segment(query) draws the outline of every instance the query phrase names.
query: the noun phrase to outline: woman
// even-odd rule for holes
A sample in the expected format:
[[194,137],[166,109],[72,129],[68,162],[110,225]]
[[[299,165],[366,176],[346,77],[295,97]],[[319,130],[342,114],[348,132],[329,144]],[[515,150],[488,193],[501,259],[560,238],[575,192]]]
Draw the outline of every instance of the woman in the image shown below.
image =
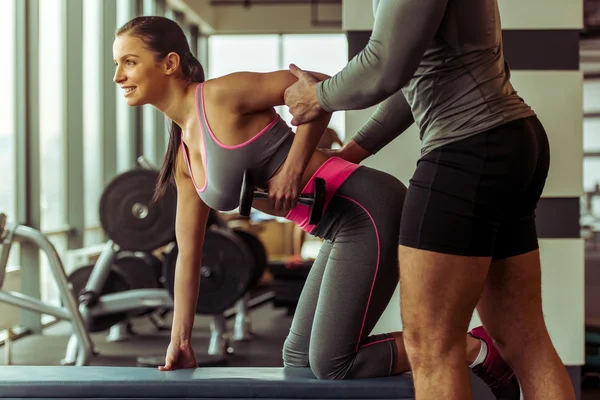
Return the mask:
[[[270,199],[254,202],[254,207],[266,213],[294,221],[308,233],[324,239],[324,243],[306,281],[283,351],[284,365],[292,367],[310,367],[317,377],[323,379],[365,378],[398,374],[410,370],[400,332],[368,336],[387,305],[398,283],[397,250],[401,207],[407,187],[389,174],[347,162],[315,150],[331,116],[326,114],[313,122],[299,126],[295,135],[273,108],[282,104],[285,89],[297,80],[288,70],[269,73],[236,73],[205,82],[203,68],[191,53],[185,35],[178,25],[170,19],[158,17],[138,17],[130,21],[117,31],[113,49],[116,68],[114,81],[123,88],[126,101],[129,106],[153,105],[173,121],[166,155],[157,185],[156,197],[160,197],[173,180],[177,189],[176,235],[179,251],[176,265],[173,326],[163,370],[197,367],[191,341],[200,278],[199,267],[208,209],[232,210],[238,207],[243,171],[250,168],[260,186],[269,188]],[[307,207],[295,204],[299,193],[309,193],[316,176],[327,181],[326,207],[317,226],[309,225]],[[484,343],[468,335],[467,362],[471,363],[479,357]]]

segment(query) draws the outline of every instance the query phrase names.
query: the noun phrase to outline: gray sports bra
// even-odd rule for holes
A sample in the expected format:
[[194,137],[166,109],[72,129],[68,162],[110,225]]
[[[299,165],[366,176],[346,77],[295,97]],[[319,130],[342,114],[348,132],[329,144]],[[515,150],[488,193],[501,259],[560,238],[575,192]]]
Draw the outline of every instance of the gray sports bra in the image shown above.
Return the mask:
[[204,169],[206,179],[202,187],[198,187],[193,176],[186,146],[182,139],[181,146],[186,164],[200,198],[211,208],[220,211],[230,211],[238,208],[244,169],[251,169],[257,184],[264,185],[273,175],[287,157],[294,138],[294,133],[284,120],[277,116],[263,129],[251,139],[239,145],[229,146],[220,143],[211,130],[204,111],[203,83],[197,85],[196,92],[196,107],[200,124],[202,145],[201,150]]

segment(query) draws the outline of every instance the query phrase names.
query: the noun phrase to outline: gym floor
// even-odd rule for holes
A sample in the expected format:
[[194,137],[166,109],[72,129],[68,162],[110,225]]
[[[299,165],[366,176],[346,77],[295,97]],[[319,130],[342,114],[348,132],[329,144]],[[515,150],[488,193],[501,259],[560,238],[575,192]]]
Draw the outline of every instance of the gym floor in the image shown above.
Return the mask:
[[[276,308],[269,302],[255,308],[251,312],[254,339],[246,342],[231,342],[235,354],[228,356],[227,366],[282,367],[281,350],[292,319],[285,308]],[[136,366],[136,357],[157,356],[164,357],[169,341],[170,332],[166,330],[157,332],[154,326],[147,318],[142,317],[132,320],[132,329],[135,333],[134,337],[122,342],[106,342],[108,332],[93,333],[91,337],[96,349],[100,354],[92,359],[91,365],[122,366]],[[35,334],[26,336],[11,343],[12,363],[16,365],[59,365],[64,356],[71,332],[71,326],[65,322],[59,322],[45,329],[43,335]],[[194,326],[193,343],[196,354],[207,354],[210,336],[210,317],[197,315]],[[229,333],[233,332],[234,318],[229,318],[227,324]],[[2,354],[4,348],[0,347],[0,359],[4,358]],[[167,319],[168,327],[171,321]]]
[[[228,357],[227,366],[282,367],[281,350],[292,319],[285,308],[276,308],[269,302],[254,308],[251,312],[254,337],[251,341],[230,343],[235,352]],[[91,335],[99,355],[93,358],[91,365],[116,366],[136,366],[136,358],[140,356],[155,356],[164,357],[165,351],[169,343],[169,330],[157,332],[148,319],[142,317],[134,320],[132,326],[135,336],[126,341],[111,343],[106,341],[108,332],[95,333]],[[60,361],[64,357],[71,330],[70,325],[65,322],[59,322],[45,329],[43,335],[35,334],[24,337],[11,344],[12,363],[16,365],[60,365]],[[205,316],[197,316],[195,323],[193,339],[194,348],[197,354],[206,354],[210,336],[210,318]],[[600,399],[600,389],[596,388],[582,390],[582,400]],[[227,320],[228,332],[233,331],[234,317]],[[0,346],[0,352],[4,352],[4,348]],[[0,353],[0,359],[4,359],[3,354]]]

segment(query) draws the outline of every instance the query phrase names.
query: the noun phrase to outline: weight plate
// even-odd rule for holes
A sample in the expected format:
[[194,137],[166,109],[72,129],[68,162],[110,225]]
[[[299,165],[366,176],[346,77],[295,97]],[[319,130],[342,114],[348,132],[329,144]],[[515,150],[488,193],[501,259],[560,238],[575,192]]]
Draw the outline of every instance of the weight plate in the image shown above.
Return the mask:
[[[68,284],[76,300],[85,288],[93,269],[94,264],[81,267],[72,272],[67,278]],[[99,332],[107,330],[127,317],[127,313],[117,313],[113,314],[90,318],[86,325],[88,332]],[[118,272],[112,267],[100,295],[126,291],[131,288],[125,278]]]
[[254,262],[252,266],[251,276],[249,284],[248,290],[254,288],[259,282],[268,266],[268,258],[265,247],[260,239],[252,233],[241,229],[234,229],[234,233],[241,239],[244,241],[250,250],[253,256]]
[[150,204],[158,178],[158,172],[154,170],[142,169],[135,169],[118,175],[109,183],[103,192],[100,201],[100,222],[107,236],[124,250],[149,252],[173,241],[175,237],[176,195],[174,188],[170,187],[162,198],[157,203]]
[[[251,271],[248,266],[252,261],[252,256],[245,243],[234,234],[222,229],[216,228],[206,231],[203,247],[201,266],[201,278],[196,313],[208,315],[220,314],[235,304],[237,300],[241,298],[248,288],[251,277]],[[176,244],[171,251],[166,255],[163,272],[167,289],[172,297],[174,293],[175,268],[178,251]]]
[[[120,252],[113,258],[113,266],[124,278],[128,282],[130,289],[156,289],[163,288],[160,282],[160,278],[162,273],[162,262],[156,257],[150,253],[136,252]],[[143,316],[155,310],[150,307],[144,307],[136,310],[132,310],[129,314],[130,317],[136,317]]]
[[124,275],[125,279],[129,282],[131,289],[150,289],[161,288],[160,278],[162,273],[162,262],[156,257],[150,253],[136,252],[120,252],[114,258],[113,263],[118,270]]

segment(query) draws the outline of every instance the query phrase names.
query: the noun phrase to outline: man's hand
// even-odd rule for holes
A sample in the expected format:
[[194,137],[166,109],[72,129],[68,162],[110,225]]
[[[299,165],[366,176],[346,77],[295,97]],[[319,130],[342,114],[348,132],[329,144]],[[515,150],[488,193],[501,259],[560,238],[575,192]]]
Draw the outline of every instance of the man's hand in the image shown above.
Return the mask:
[[286,89],[284,93],[284,99],[285,103],[289,108],[289,113],[293,116],[292,125],[297,126],[311,121],[317,118],[323,112],[317,98],[316,91],[318,80],[309,73],[302,70],[294,64],[290,64],[289,68],[291,73],[298,78],[297,82]]
[[359,164],[365,159],[372,155],[371,154],[352,140],[351,140],[343,147],[339,149],[321,149],[321,151],[327,154],[331,157],[338,157],[345,160],[357,164]]

